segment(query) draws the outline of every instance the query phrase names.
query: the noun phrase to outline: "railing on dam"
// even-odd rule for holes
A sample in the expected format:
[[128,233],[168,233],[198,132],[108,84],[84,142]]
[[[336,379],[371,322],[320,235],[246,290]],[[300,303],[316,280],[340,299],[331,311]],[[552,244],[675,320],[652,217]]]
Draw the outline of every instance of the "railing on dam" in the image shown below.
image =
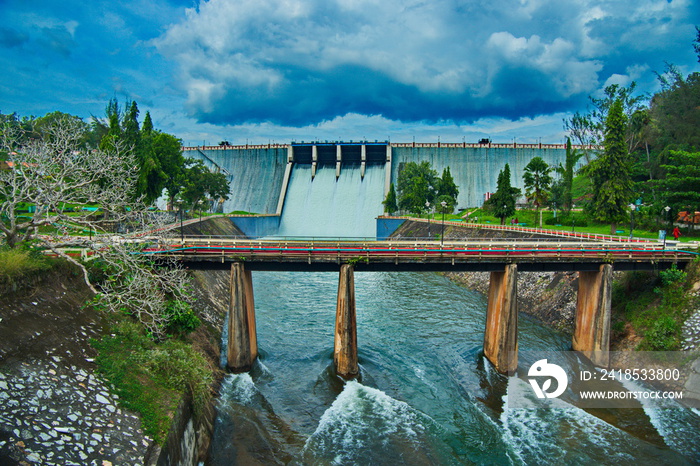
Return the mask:
[[[440,148],[483,148],[506,149],[510,148],[517,149],[566,149],[566,144],[529,143],[527,144],[512,142],[514,143],[488,143],[484,144],[476,143],[470,143],[416,142],[401,143],[393,142],[388,142],[380,143],[367,141],[363,142],[354,142],[335,142],[331,144],[350,145],[367,144],[365,145],[383,144],[393,147]],[[270,143],[266,144],[211,145],[193,146],[186,146],[182,147],[182,151],[213,150],[248,150],[271,149],[285,149],[295,144],[293,143]],[[599,150],[598,146],[571,145],[574,150]],[[304,143],[304,145],[328,145],[332,143],[325,141],[312,142]]]

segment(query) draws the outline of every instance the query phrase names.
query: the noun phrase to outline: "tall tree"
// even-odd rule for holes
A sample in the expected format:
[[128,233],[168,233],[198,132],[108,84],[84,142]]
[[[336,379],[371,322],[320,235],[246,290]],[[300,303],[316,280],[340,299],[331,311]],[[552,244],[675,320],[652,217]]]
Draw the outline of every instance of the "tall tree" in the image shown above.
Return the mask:
[[521,195],[521,189],[511,186],[511,174],[509,164],[505,164],[504,169],[499,172],[497,183],[497,190],[485,204],[485,207],[491,211],[497,217],[501,219],[501,224],[505,225],[505,219],[515,213],[515,207],[517,198]]
[[589,208],[591,214],[595,219],[611,223],[611,235],[616,232],[616,223],[624,219],[628,210],[627,206],[633,194],[630,173],[631,164],[626,140],[627,120],[623,110],[623,103],[621,99],[616,99],[610,107],[605,123],[604,152],[588,166],[587,173],[591,180],[592,188],[592,197]]
[[426,208],[425,203],[428,202],[434,205],[437,192],[438,177],[436,171],[432,169],[430,163],[426,161],[419,162],[421,163],[411,162],[406,163],[400,170],[397,184],[399,199],[398,203],[400,208],[408,211],[416,215],[420,215]]
[[524,168],[523,180],[525,188],[525,193],[528,200],[534,204],[537,213],[540,213],[539,218],[539,226],[542,227],[542,218],[540,210],[543,205],[545,205],[549,198],[549,191],[552,181],[550,173],[552,169],[541,157],[534,157]]
[[394,184],[390,183],[389,190],[383,203],[384,207],[384,211],[390,215],[391,215],[398,210],[396,194]]
[[138,147],[140,139],[140,132],[138,119],[139,111],[136,101],[132,101],[130,104],[128,109],[124,116],[122,127],[123,132],[122,136],[124,141],[128,147],[133,147],[138,150]]
[[670,151],[668,163],[662,166],[663,172],[663,178],[655,183],[659,188],[659,192],[663,197],[662,203],[671,207],[673,212],[686,211],[694,212],[700,210],[700,152]]
[[575,166],[583,155],[584,154],[572,148],[571,139],[567,137],[566,148],[566,153],[564,165],[559,165],[557,171],[561,176],[561,206],[565,213],[569,213],[573,205],[573,198],[572,194],[573,184],[573,180],[575,172]]
[[[583,114],[578,112],[570,119],[564,121],[564,128],[576,141],[584,147],[584,154],[589,164],[591,160],[591,152],[595,152],[594,148],[586,150],[586,147],[603,145],[605,137],[605,123],[610,108],[614,101],[620,100],[623,108],[623,113],[629,120],[634,113],[644,108],[647,97],[643,95],[635,95],[637,83],[633,82],[626,87],[615,84],[604,87],[603,97],[589,97],[592,106],[587,113]],[[625,133],[625,139],[629,153],[637,148],[640,142],[632,127],[628,126]]]
[[146,136],[151,134],[154,128],[153,129],[153,124],[150,113],[148,110],[145,115],[143,123],[141,129],[142,134]]
[[438,183],[437,197],[438,197],[437,203],[441,202],[440,198],[449,198],[448,203],[454,208],[457,204],[457,199],[459,192],[458,188],[451,174],[450,167],[445,167]]

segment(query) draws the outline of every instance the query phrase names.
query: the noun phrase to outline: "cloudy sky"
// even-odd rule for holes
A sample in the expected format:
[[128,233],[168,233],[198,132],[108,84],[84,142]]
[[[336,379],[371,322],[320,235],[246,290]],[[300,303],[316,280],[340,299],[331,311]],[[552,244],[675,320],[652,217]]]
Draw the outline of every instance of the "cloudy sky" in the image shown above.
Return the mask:
[[137,0],[121,2],[110,0],[0,0],[0,112],[39,116],[56,109],[86,118],[103,115],[108,99],[136,100],[143,116],[149,109],[157,127],[182,138],[185,144],[214,144],[225,138],[234,143],[288,142],[292,140],[368,140],[470,142],[489,136],[496,142],[562,142],[562,119],[586,108],[589,95],[596,95],[606,84],[636,81],[643,92],[658,90],[655,72],[664,72],[666,62],[676,64],[684,74],[700,69],[692,44],[700,18],[700,0],[304,0]]

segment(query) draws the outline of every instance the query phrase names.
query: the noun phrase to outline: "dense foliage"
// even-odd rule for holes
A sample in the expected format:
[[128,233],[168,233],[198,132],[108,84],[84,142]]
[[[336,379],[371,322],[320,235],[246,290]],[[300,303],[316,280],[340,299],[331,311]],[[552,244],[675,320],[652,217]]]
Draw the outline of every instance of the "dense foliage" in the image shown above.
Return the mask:
[[456,205],[459,191],[448,167],[443,170],[441,178],[427,160],[420,162],[408,162],[400,167],[397,186],[398,194],[398,208],[419,215],[425,211],[430,212],[433,208],[445,213],[452,212]]
[[514,215],[515,211],[516,200],[521,196],[521,189],[511,186],[511,174],[509,164],[505,164],[504,169],[499,172],[497,183],[497,189],[485,203],[484,207],[493,213],[493,215],[501,220],[501,224],[505,224],[505,218]]

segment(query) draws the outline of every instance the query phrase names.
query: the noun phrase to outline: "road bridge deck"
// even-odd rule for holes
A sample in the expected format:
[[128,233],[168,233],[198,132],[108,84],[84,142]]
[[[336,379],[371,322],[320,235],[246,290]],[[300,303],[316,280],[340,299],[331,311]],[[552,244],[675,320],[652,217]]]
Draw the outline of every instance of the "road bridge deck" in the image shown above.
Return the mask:
[[578,241],[526,240],[482,240],[446,241],[442,244],[436,241],[333,241],[268,239],[262,240],[194,238],[185,237],[183,241],[174,239],[146,249],[143,253],[180,260],[186,267],[196,269],[228,269],[231,262],[245,262],[247,270],[337,271],[340,265],[346,263],[354,264],[356,271],[485,271],[502,270],[505,264],[517,264],[520,271],[586,271],[597,270],[601,263],[612,263],[616,270],[647,270],[668,268],[674,263],[682,266],[697,256],[697,252],[665,247],[657,242],[623,243]]

